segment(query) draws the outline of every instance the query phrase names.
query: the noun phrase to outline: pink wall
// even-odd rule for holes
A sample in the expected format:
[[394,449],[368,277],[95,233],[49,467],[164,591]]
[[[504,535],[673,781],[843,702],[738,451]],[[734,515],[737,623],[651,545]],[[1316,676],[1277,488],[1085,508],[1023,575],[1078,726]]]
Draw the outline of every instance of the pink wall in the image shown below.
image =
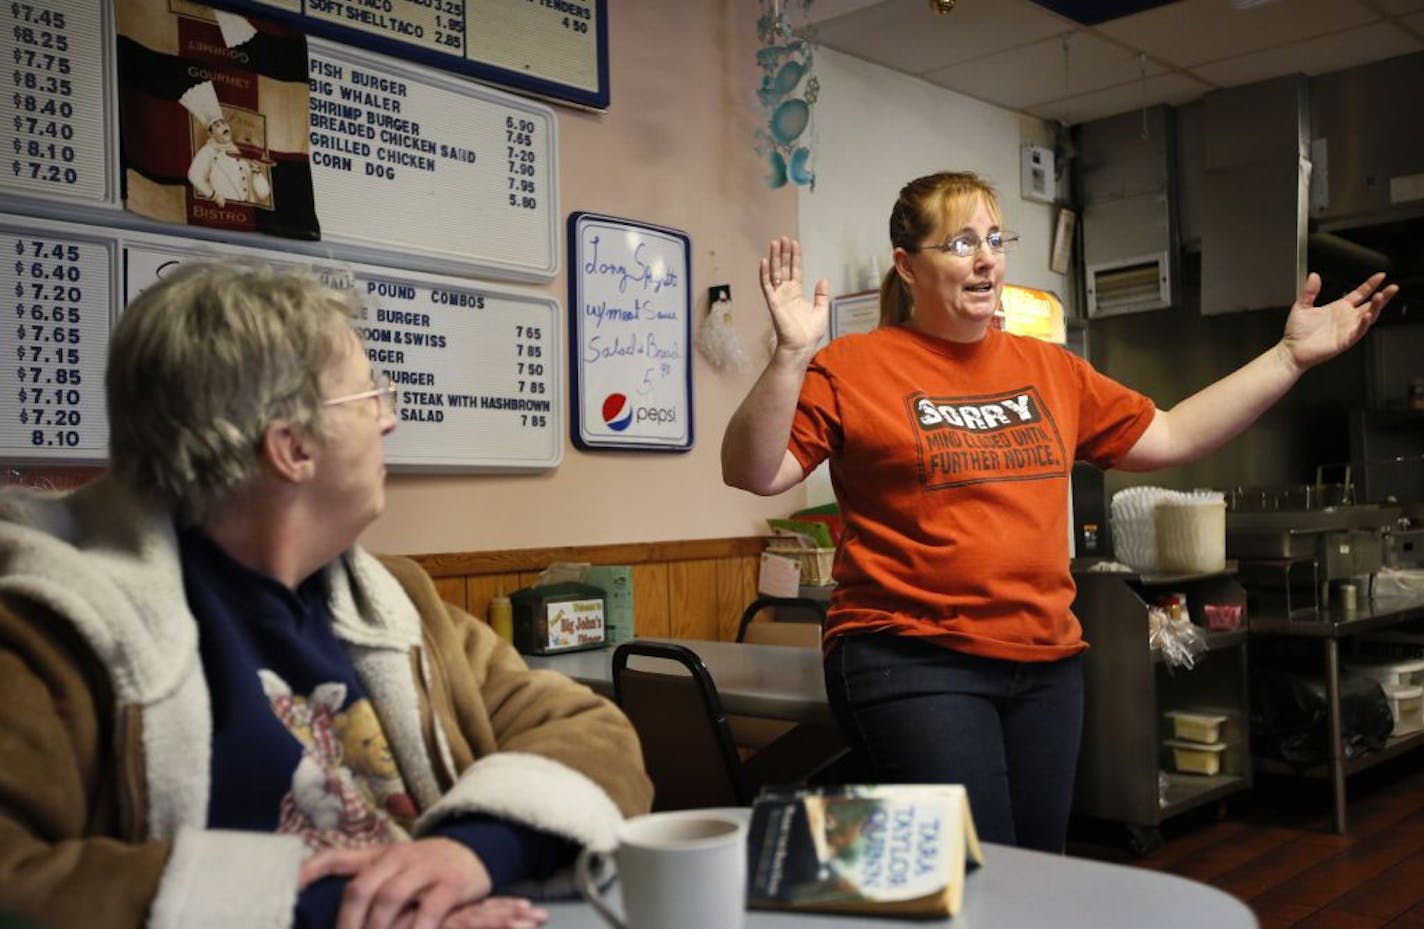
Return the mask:
[[[754,105],[757,3],[752,0],[609,0],[611,106],[601,114],[558,107],[561,212],[592,211],[673,227],[690,235],[695,331],[705,312],[707,286],[731,283],[735,318],[752,364],[743,372],[719,372],[699,356],[693,362],[695,446],[685,454],[582,452],[567,441],[563,464],[545,474],[509,476],[392,476],[386,514],[362,540],[379,551],[418,553],[741,536],[765,532],[764,517],[784,514],[801,505],[805,494],[799,489],[768,500],[724,487],[720,478],[719,446],[724,425],[766,360],[769,325],[756,280],[757,262],[773,234],[796,233],[797,197],[793,189],[769,190],[762,181],[766,169],[753,150],[755,128],[761,117]],[[567,309],[567,279],[562,273],[544,289]]]

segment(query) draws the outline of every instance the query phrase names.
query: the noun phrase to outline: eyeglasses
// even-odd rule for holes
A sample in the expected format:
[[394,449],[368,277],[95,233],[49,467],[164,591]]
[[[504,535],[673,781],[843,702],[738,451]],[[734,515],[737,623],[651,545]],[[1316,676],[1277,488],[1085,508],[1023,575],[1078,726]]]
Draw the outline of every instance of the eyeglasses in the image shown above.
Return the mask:
[[379,398],[380,411],[382,415],[396,415],[398,411],[398,388],[392,384],[389,374],[383,373],[373,378],[373,388],[364,391],[322,400],[323,407],[338,405],[373,398]]
[[982,244],[987,244],[992,253],[1001,254],[1012,249],[1019,239],[1018,234],[1000,230],[992,230],[982,238],[973,229],[960,233],[942,244],[921,245],[918,250],[936,250],[962,258],[967,258],[976,254]]

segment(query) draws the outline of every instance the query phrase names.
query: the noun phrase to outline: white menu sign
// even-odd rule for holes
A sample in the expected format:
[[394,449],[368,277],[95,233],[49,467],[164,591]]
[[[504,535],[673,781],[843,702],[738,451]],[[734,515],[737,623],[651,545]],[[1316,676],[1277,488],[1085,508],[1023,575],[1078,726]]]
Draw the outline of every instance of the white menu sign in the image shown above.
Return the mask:
[[[306,139],[321,241],[274,240],[252,231],[174,225],[176,236],[258,243],[309,256],[367,261],[375,264],[519,281],[545,281],[558,273],[560,252],[556,118],[551,107],[435,70],[315,38],[308,43],[308,129]],[[0,200],[4,209],[133,229],[154,230],[160,222],[124,210],[118,183],[122,110],[115,114],[110,101],[117,80],[114,27],[106,0],[0,0],[0,60],[6,65],[0,95]],[[165,15],[203,19],[216,15],[207,6],[174,2]],[[182,195],[181,178],[172,189]]]
[[106,81],[111,73],[110,40],[105,32],[102,5],[94,0],[17,0],[0,4],[0,61],[6,74],[0,98],[0,146],[7,162],[0,172],[0,187],[26,194],[99,203],[111,197]]
[[[510,471],[548,469],[562,461],[564,427],[562,314],[554,299],[478,282],[348,263],[329,263],[311,269],[333,286],[356,288],[362,313],[355,324],[373,365],[400,386],[398,426],[387,440],[387,460],[394,470]],[[97,230],[79,225],[0,215],[1,280],[8,322],[0,330],[0,348],[11,361],[0,367],[0,389],[19,402],[0,405],[0,459],[17,462],[101,462],[106,458],[108,434],[103,391],[103,376],[111,326],[129,300],[177,265],[196,260],[254,260],[289,266],[306,263],[292,254],[226,246],[221,248],[150,233]]]
[[[471,282],[359,265],[326,265],[313,269],[333,286],[356,288],[362,309],[356,325],[374,370],[387,374],[400,389],[398,426],[387,439],[387,463],[395,470],[511,471],[551,468],[561,462],[563,425],[559,308],[552,299]],[[189,243],[146,236],[129,243],[123,250],[124,304],[178,263],[214,257]],[[243,251],[244,255],[277,264],[294,264],[292,255]]]
[[0,329],[0,386],[0,454],[8,461],[60,461],[72,463],[103,460],[107,453],[108,435],[103,386],[111,319],[113,243],[64,227],[26,218],[0,216],[0,294],[4,294],[5,322]]
[[359,46],[374,46],[395,55],[524,91],[601,109],[609,105],[607,50],[606,0],[214,0],[214,5],[292,20],[300,29]]
[[555,116],[549,107],[365,52],[314,40],[310,44],[310,154],[318,215],[324,240],[402,251],[413,250],[448,260],[466,260],[478,254],[481,266],[552,275],[557,267],[556,217],[558,206],[553,174],[556,146]]

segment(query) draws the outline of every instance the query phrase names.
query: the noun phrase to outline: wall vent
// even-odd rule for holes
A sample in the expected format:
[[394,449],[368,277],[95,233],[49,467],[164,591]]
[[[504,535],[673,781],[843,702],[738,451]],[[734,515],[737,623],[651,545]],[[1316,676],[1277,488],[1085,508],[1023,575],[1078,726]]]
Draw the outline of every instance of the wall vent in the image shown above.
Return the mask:
[[1133,259],[1086,266],[1086,289],[1088,316],[1099,317],[1166,308],[1172,305],[1172,281],[1170,255],[1162,252]]
[[1178,258],[1175,111],[1163,105],[1076,126],[1079,155],[1077,162],[1083,210],[1081,224],[1087,315],[1091,317],[1160,309],[1175,305],[1175,269]]

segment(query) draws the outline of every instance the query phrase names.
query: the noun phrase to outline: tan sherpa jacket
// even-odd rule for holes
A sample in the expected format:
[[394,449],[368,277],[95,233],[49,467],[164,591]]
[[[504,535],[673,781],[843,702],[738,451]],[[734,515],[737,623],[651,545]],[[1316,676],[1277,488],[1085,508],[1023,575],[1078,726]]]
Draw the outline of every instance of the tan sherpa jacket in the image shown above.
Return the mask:
[[[44,495],[16,487],[0,491],[0,910],[13,910],[52,928],[131,929],[138,926],[283,929],[291,924],[304,845],[295,836],[207,830],[211,721],[194,620],[186,606],[174,532],[168,514],[148,508],[112,478],[104,477],[68,495]],[[407,788],[422,812],[416,833],[451,815],[483,811],[607,850],[621,817],[647,811],[652,797],[635,732],[614,705],[558,674],[528,670],[519,655],[484,624],[440,600],[430,579],[408,559],[379,560],[353,547],[328,568],[331,617],[383,726]],[[562,891],[567,874],[548,885],[518,889],[534,894]]]

